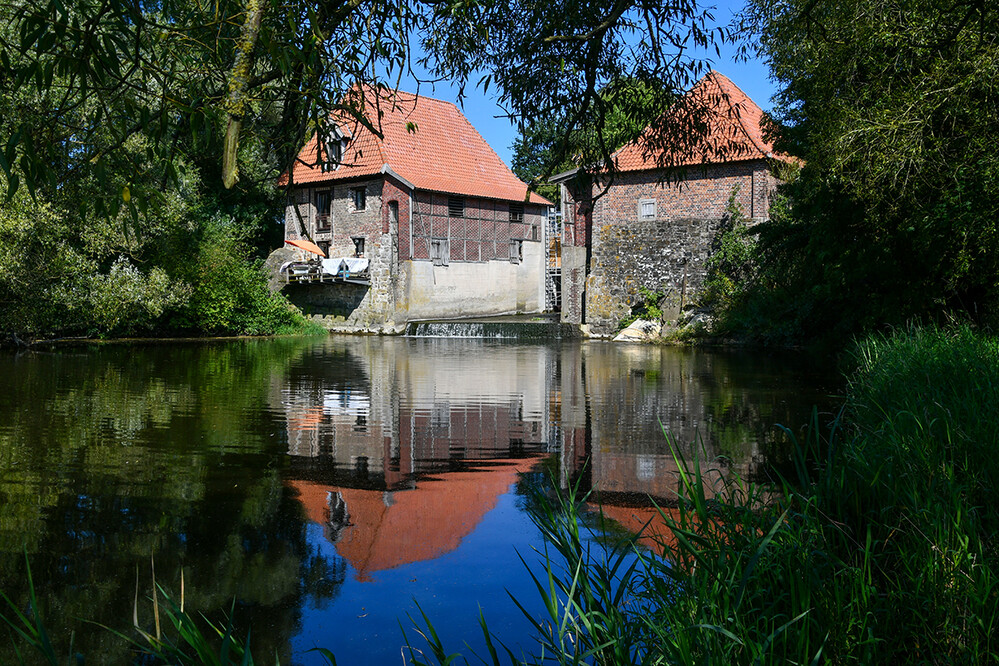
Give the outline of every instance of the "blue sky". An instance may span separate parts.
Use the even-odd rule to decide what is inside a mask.
[[[517,135],[516,129],[507,118],[502,117],[503,109],[496,103],[496,97],[492,91],[487,95],[469,85],[462,110],[472,124],[506,163],[510,165],[513,143]],[[772,107],[771,98],[777,91],[770,79],[766,65],[762,61],[734,62],[735,47],[728,45],[721,48],[721,58],[711,52],[709,58],[714,68],[729,78],[763,109],[769,111]],[[735,13],[743,4],[742,0],[720,0],[714,3],[714,13],[717,25],[727,24]],[[457,103],[457,86],[439,83],[432,88],[425,85],[420,89],[420,94]],[[409,85],[404,81],[401,88],[413,92],[417,90],[414,82]]]

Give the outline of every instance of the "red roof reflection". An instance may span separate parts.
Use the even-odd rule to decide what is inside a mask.
[[[491,461],[494,466],[466,471],[442,473],[418,482],[416,488],[394,491],[371,490],[332,486],[306,481],[292,481],[288,484],[296,491],[310,521],[324,526],[326,537],[333,542],[337,551],[356,570],[356,578],[361,581],[371,580],[371,574],[411,563],[435,559],[456,549],[464,538],[472,532],[487,513],[496,507],[499,497],[517,481],[517,475],[530,470],[539,458]]]

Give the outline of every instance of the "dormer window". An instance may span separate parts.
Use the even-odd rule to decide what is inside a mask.
[[[350,134],[335,125],[319,131],[320,140],[319,153],[320,157],[321,167],[324,172],[336,170],[342,163],[345,148],[350,139]]]

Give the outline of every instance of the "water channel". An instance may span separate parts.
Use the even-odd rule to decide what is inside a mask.
[[[125,642],[86,620],[129,633],[138,589],[140,623],[150,623],[153,563],[157,582],[177,597],[183,569],[186,608],[215,616],[232,608],[239,628],[252,627],[251,649],[260,662],[320,663],[316,645],[333,650],[340,664],[400,664],[403,626],[412,637],[410,617],[426,611],[453,650],[477,641],[480,606],[492,628],[513,646],[529,640],[528,625],[505,591],[529,602],[536,594],[517,553],[534,562],[541,538],[525,512],[529,485],[581,483],[596,492],[615,529],[634,530],[653,514],[647,497],[674,503],[679,481],[664,429],[692,456],[696,451],[713,477],[759,474],[764,461],[785,456],[786,438],[776,423],[799,429],[817,404],[827,419],[840,386],[834,371],[798,357],[575,341],[525,345],[490,339],[335,337],[97,345],[18,354],[0,352],[0,590],[22,605],[27,598],[25,551],[49,630],[93,663],[128,663],[131,651]],[[0,661],[10,660],[10,645],[0,640]]]

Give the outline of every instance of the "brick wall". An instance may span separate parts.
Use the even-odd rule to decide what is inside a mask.
[[[638,219],[641,200],[655,202],[655,219],[714,219],[724,216],[733,189],[738,188],[736,201],[748,218],[766,219],[771,178],[764,160],[758,160],[687,168],[680,182],[657,182],[660,172],[647,171],[623,173],[615,176],[607,192],[594,202],[594,216],[598,224],[613,220]],[[594,192],[601,191],[599,184]]]
[[[391,178],[386,178],[383,185],[382,193],[383,209],[382,213],[383,221],[383,233],[389,233],[389,203],[394,202],[398,205],[399,224],[397,241],[398,245],[398,257],[400,261],[411,258],[410,237],[411,207],[411,199],[409,191]]]

